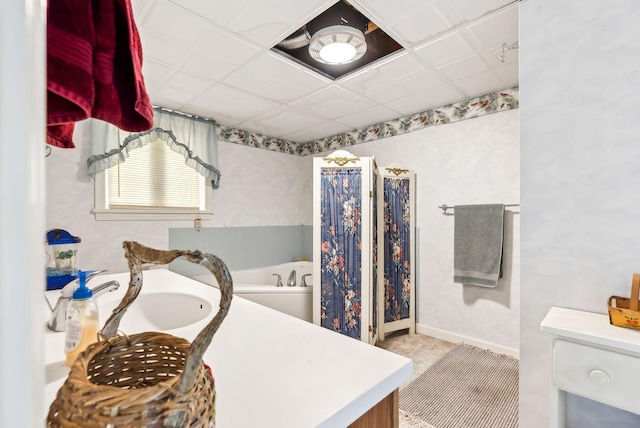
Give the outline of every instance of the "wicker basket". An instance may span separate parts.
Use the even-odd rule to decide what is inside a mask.
[[[72,366],[69,375],[50,407],[47,426],[64,428],[79,427],[215,427],[215,389],[213,376],[202,360],[202,356],[229,309],[232,297],[232,279],[225,264],[215,256],[197,251],[162,251],[149,248],[135,242],[123,243],[131,272],[131,279],[126,295],[107,321],[104,328],[98,333],[99,341],[82,352]],[[220,286],[221,298],[218,313],[192,342],[168,334],[153,332],[140,333],[129,336],[117,336],[119,322],[130,304],[135,300],[142,286],[142,263],[166,264],[179,257],[203,265],[214,274]]]
[[[640,314],[639,310],[640,304],[639,300],[640,286],[640,274],[634,272],[633,276],[631,294],[630,298],[625,298],[617,296],[611,296],[608,300],[608,310],[610,322],[612,325],[639,330],[640,330]]]

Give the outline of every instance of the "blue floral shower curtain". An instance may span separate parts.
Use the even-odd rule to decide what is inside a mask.
[[[384,322],[390,322],[409,318],[410,313],[411,285],[410,247],[411,239],[410,216],[410,179],[385,177],[383,182],[384,202],[384,240],[382,244],[384,248],[384,276],[385,298]]]
[[[361,192],[362,172],[360,168],[348,168],[336,169],[322,168],[321,173],[321,200],[320,204],[321,216],[321,293],[320,302],[321,319],[320,323],[324,327],[360,340],[361,328],[361,272],[362,244],[361,217],[362,209]]]

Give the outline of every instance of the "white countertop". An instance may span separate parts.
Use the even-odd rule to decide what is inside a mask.
[[[411,377],[414,366],[411,360],[235,296],[229,314],[222,324],[203,358],[212,368],[215,379],[217,396],[216,409],[216,423],[218,428],[267,428],[346,427]],[[164,269],[144,271],[144,285],[141,293],[162,290],[179,290],[204,296],[215,306],[212,315],[218,308],[219,290]],[[63,364],[64,358],[63,345],[65,333],[45,333],[45,363],[47,367],[45,394],[46,413],[57,391],[65,380],[68,370]],[[106,320],[110,312],[103,309],[103,300],[115,306],[125,293],[129,279],[129,272],[118,274],[100,275],[91,280],[89,287],[111,280],[120,280],[121,286],[118,291],[99,297],[101,326]],[[210,318],[189,326],[171,331],[173,335],[193,340]],[[49,300],[55,301],[57,292],[47,292]],[[135,301],[128,311],[135,311]],[[129,334],[139,331],[124,331]]]
[[[552,307],[541,323],[541,331],[554,335],[599,345],[628,351],[640,354],[640,331],[611,325],[608,315],[557,307]]]

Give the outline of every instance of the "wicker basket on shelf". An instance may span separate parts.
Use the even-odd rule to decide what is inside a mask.
[[[98,335],[100,340],[81,353],[72,366],[69,375],[50,407],[47,426],[51,428],[89,427],[199,427],[215,427],[215,385],[210,369],[202,362],[202,356],[227,313],[232,299],[232,281],[226,265],[215,256],[197,251],[164,251],[151,249],[135,242],[123,243],[131,272],[131,278],[127,292]],[[214,274],[220,286],[221,298],[217,314],[191,343],[185,339],[159,332],[147,332],[124,336],[117,335],[119,322],[129,306],[136,298],[142,288],[142,263],[166,264],[179,257],[204,266]]]
[[[640,330],[640,304],[639,300],[640,288],[640,273],[634,273],[632,281],[631,294],[630,298],[626,298],[617,296],[611,296],[608,300],[608,309],[610,324],[617,326],[639,330]]]

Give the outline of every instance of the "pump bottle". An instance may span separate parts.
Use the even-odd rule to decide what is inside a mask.
[[[66,356],[65,365],[70,366],[73,364],[79,354],[90,344],[97,341],[97,336],[99,321],[98,306],[91,290],[86,287],[86,271],[78,272],[79,280],[79,284],[73,294],[67,308],[66,323],[65,350]]]

